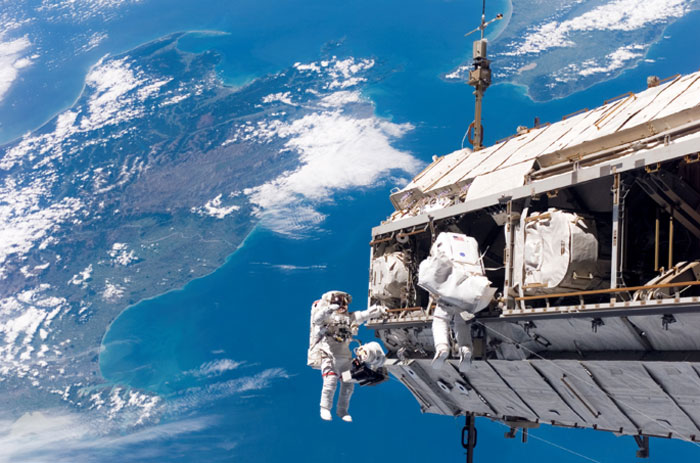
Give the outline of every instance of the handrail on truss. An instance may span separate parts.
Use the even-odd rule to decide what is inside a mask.
[[[610,288],[598,290],[583,291],[564,293],[556,293],[540,295],[516,297],[515,301],[523,301],[545,299],[560,297],[567,297],[584,296],[598,294],[607,294],[654,289],[665,288],[669,288],[685,286],[695,286],[700,285],[700,281],[688,281],[684,282],[678,282],[649,285],[628,287]]]

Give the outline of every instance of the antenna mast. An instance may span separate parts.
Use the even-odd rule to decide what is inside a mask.
[[[470,124],[469,131],[474,128],[473,137],[469,137],[475,152],[483,148],[483,128],[481,123],[482,101],[484,93],[491,83],[491,79],[490,60],[486,59],[487,45],[488,41],[484,37],[484,32],[487,26],[494,22],[503,18],[501,13],[497,14],[496,17],[487,22],[485,20],[485,0],[483,0],[481,22],[478,28],[465,34],[465,38],[475,32],[480,31],[480,39],[473,43],[473,69],[469,73],[468,85],[475,87],[474,93],[475,97],[475,110],[474,121]]]

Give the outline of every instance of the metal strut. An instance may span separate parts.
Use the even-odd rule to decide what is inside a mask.
[[[475,421],[476,417],[471,413],[467,413],[465,425],[462,430],[462,445],[466,452],[466,463],[473,463],[473,459],[474,449],[477,444],[477,431],[475,425]]]
[[[635,435],[634,438],[639,448],[636,453],[636,457],[641,458],[649,458],[649,436],[639,436]]]
[[[479,27],[464,35],[467,36],[475,32],[480,32],[480,39],[473,43],[473,68],[469,73],[468,85],[474,86],[475,106],[474,121],[470,124],[468,132],[468,137],[473,146],[475,152],[483,148],[483,128],[481,119],[482,107],[482,102],[484,93],[491,83],[491,77],[490,60],[486,59],[487,45],[487,41],[484,37],[484,32],[487,26],[494,22],[503,18],[503,15],[499,13],[496,17],[487,22],[485,19],[485,0],[482,3],[482,11],[481,22]]]

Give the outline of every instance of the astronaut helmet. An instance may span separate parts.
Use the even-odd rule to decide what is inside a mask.
[[[324,299],[330,304],[335,304],[339,305],[341,309],[347,310],[348,305],[352,302],[352,297],[348,293],[340,291],[329,291],[323,295],[323,299]]]

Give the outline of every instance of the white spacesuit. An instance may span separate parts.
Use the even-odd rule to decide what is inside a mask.
[[[428,257],[420,264],[418,284],[430,293],[432,301],[437,302],[433,317],[432,331],[436,353],[432,366],[441,369],[450,352],[450,324],[453,326],[460,359],[459,368],[465,373],[470,367],[472,351],[471,322],[475,314],[485,308],[495,293],[495,288],[489,288],[490,282],[485,276],[477,241],[473,238],[463,234],[444,232],[439,234],[432,246]]]
[[[436,353],[433,363],[434,368],[440,369],[449,355],[450,349],[450,326],[452,323],[459,353],[459,370],[466,373],[469,369],[471,363],[472,351],[471,321],[474,315],[469,314],[465,320],[461,315],[464,312],[454,307],[437,302],[433,316],[432,331]]]
[[[310,343],[308,364],[313,367],[321,369],[323,380],[320,407],[321,418],[325,420],[331,420],[331,410],[336,387],[342,372],[350,369],[352,359],[349,347],[352,337],[357,331],[357,327],[371,319],[380,316],[385,312],[385,308],[378,306],[374,306],[366,310],[348,313],[348,306],[352,297],[348,294],[340,291],[329,291],[323,295],[321,299],[315,302],[312,307]],[[343,421],[351,422],[352,418],[348,413],[349,402],[355,385],[350,382],[345,382],[341,380],[341,384],[336,409],[337,415],[341,417]]]

